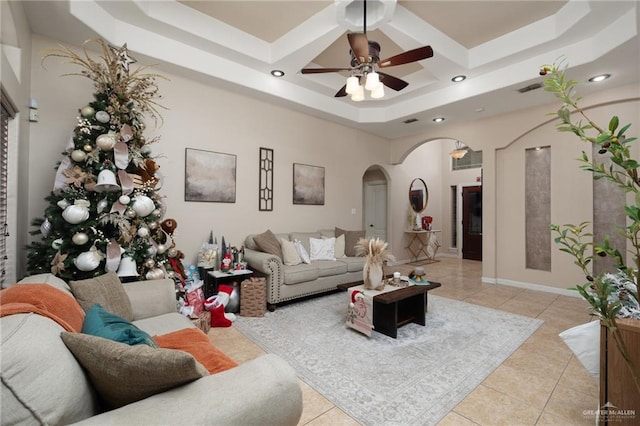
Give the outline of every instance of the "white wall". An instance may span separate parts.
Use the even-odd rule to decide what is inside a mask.
[[[397,163],[422,142],[446,137],[459,140],[477,150],[483,150],[483,279],[488,282],[530,286],[545,286],[548,290],[562,292],[583,282],[583,278],[575,266],[571,257],[552,247],[552,271],[548,273],[524,269],[524,199],[521,195],[524,191],[524,149],[541,145],[550,145],[552,149],[552,224],[577,223],[592,218],[592,199],[589,173],[579,170],[578,158],[582,149],[591,149],[574,135],[557,132],[555,121],[547,115],[557,110],[558,106],[554,101],[553,95],[549,94],[551,104],[462,124],[445,125],[431,133],[427,132],[392,141],[391,148],[391,162]],[[640,87],[631,86],[603,91],[583,99],[580,104],[605,128],[612,114],[619,115],[621,123],[633,123],[628,136],[637,136],[638,119],[640,115]]]
[[[590,215],[590,192],[587,188],[588,176],[581,176],[575,160],[582,146],[575,137],[557,132],[553,123],[549,123],[548,112],[558,109],[551,94],[549,105],[467,123],[443,125],[434,134],[424,133],[392,141],[387,141],[359,131],[165,73],[160,65],[157,71],[168,76],[170,81],[159,83],[164,103],[169,109],[163,113],[166,124],[154,132],[162,136],[160,142],[153,147],[166,180],[161,193],[166,196],[167,216],[178,220],[177,243],[190,263],[211,229],[232,244],[242,244],[245,235],[269,228],[276,232],[338,226],[348,229],[362,229],[362,176],[371,165],[380,165],[389,177],[389,238],[394,254],[400,260],[409,258],[404,248],[409,184],[414,177],[422,177],[429,186],[430,199],[427,211],[441,227],[443,248],[449,247],[449,186],[474,182],[478,174],[477,170],[462,174],[448,171],[449,139],[458,140],[483,153],[483,276],[486,281],[543,285],[552,290],[563,290],[581,282],[570,257],[553,250],[552,272],[543,274],[524,269],[524,249],[519,239],[523,229],[523,202],[516,195],[523,191],[521,163],[524,149],[544,143],[553,147],[552,221],[556,223],[577,222]],[[91,81],[77,77],[58,77],[71,70],[70,66],[49,60],[45,71],[37,64],[32,67],[32,96],[40,102],[40,122],[31,124],[30,152],[19,161],[29,178],[20,182],[19,203],[29,201],[24,221],[42,215],[46,205],[44,198],[51,188],[55,166],[75,124],[76,110],[91,100]],[[238,156],[237,200],[234,204],[184,202],[184,147],[231,153]],[[292,165],[294,161],[326,167],[326,202],[324,206],[300,206],[292,204]],[[623,123],[632,122],[637,126],[640,94],[637,86],[599,92],[583,100],[583,105],[610,104],[593,110],[604,118],[615,112]],[[275,187],[274,212],[258,212],[257,198],[259,146],[275,149]],[[33,63],[39,64],[42,49],[56,47],[56,41],[33,36]],[[633,126],[630,134],[638,134]]]
[[[31,33],[21,2],[3,1],[0,4],[0,14],[2,18],[0,60],[0,76],[4,93],[18,110],[16,117],[9,122],[8,183],[8,217],[7,260],[5,282],[10,283],[14,281],[24,263],[23,248],[27,242],[26,230],[30,219],[24,214],[27,210],[28,198],[23,196],[26,192],[29,178],[27,164],[29,152],[29,133],[28,110],[30,93],[31,43]]]
[[[388,141],[357,130],[205,85],[163,72],[161,65],[152,70],[166,76],[169,80],[159,80],[161,103],[169,109],[160,111],[165,121],[161,128],[153,129],[153,120],[147,120],[147,139],[160,135],[159,142],[151,146],[165,180],[160,193],[166,197],[167,217],[175,218],[178,223],[176,237],[177,247],[185,253],[185,262],[192,263],[201,244],[206,241],[212,228],[219,239],[223,234],[228,245],[242,245],[247,234],[261,232],[269,228],[274,232],[307,231],[337,226],[346,229],[362,229],[362,176],[372,164],[389,165]],[[33,67],[32,95],[40,104],[40,122],[32,124],[31,148],[33,153],[29,159],[29,218],[41,217],[47,204],[44,199],[51,189],[55,172],[54,168],[72,133],[78,110],[92,99],[93,88],[90,80],[78,76],[59,77],[65,73],[79,71],[73,66],[51,57],[45,62],[46,70],[38,66]],[[204,203],[184,201],[184,161],[186,147],[233,154],[237,156],[236,203]],[[325,206],[292,205],[292,166],[294,162],[325,167]],[[274,148],[274,208],[272,212],[258,211],[258,163],[259,147]],[[42,51],[58,46],[56,41],[33,35],[34,63],[39,63]]]

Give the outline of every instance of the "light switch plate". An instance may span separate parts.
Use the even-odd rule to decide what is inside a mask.
[[[38,122],[38,110],[36,109],[30,108],[29,113],[29,121],[32,122]]]

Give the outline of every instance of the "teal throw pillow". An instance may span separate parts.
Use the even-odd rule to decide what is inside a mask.
[[[152,347],[157,348],[157,345],[151,336],[136,326],[126,319],[106,311],[100,304],[96,303],[87,311],[81,332],[126,344],[131,345],[145,344]]]

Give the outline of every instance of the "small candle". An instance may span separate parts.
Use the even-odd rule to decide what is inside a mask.
[[[398,278],[399,280],[401,276],[400,272],[394,272],[393,274],[393,278],[397,280]]]

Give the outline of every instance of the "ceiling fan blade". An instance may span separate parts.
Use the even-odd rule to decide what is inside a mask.
[[[433,56],[433,49],[429,46],[425,46],[423,47],[407,51],[391,57],[381,61],[376,65],[381,68],[400,65],[414,62],[429,58]]]
[[[346,89],[346,84],[333,96],[336,97],[342,97],[347,96]]]
[[[305,68],[301,70],[302,75],[303,74],[307,74],[326,73],[332,72],[347,71],[351,71],[351,68]]]
[[[394,90],[399,91],[407,87],[409,83],[396,77],[389,75],[384,73],[378,72],[379,80],[386,86]]]
[[[360,33],[348,33],[347,35],[350,46],[354,56],[360,64],[366,63],[370,62],[369,47],[368,38],[367,40],[366,34]]]

